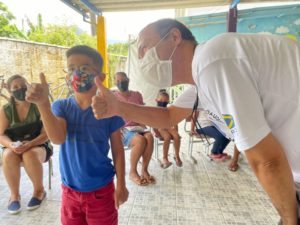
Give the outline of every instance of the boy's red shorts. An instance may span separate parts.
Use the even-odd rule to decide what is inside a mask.
[[[92,192],[78,192],[71,189],[63,185],[62,186],[62,195],[61,218],[61,223],[64,225],[118,225],[118,215],[117,211],[115,207],[114,194],[114,183],[112,182],[106,186],[102,188]]]

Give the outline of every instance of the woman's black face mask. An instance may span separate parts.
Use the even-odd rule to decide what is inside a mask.
[[[157,106],[162,107],[167,107],[167,106],[169,102],[158,101],[157,104]]]
[[[23,87],[18,89],[17,89],[13,91],[12,92],[13,97],[18,100],[21,101],[25,101],[26,91],[27,91],[27,87]]]
[[[128,91],[129,81],[130,80],[125,80],[123,81],[117,82],[117,86],[119,90],[119,91],[124,92]]]

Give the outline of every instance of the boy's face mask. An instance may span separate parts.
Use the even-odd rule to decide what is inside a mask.
[[[159,101],[157,102],[157,106],[162,107],[167,107],[167,106],[169,102]]]
[[[12,93],[13,97],[17,100],[21,101],[25,101],[26,91],[27,91],[27,87],[22,87],[20,88],[12,91]]]
[[[80,69],[81,70],[75,70],[72,72],[71,79],[71,84],[75,92],[79,92],[81,93],[89,91],[93,86],[94,84],[94,77],[95,77],[94,73],[90,73],[84,72]]]

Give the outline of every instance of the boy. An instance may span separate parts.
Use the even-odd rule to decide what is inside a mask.
[[[174,159],[176,164],[178,167],[182,167],[182,161],[179,154],[180,150],[181,138],[178,132],[178,125],[176,125],[172,127],[167,129],[161,129],[163,128],[158,129],[154,129],[154,131],[155,135],[163,140],[164,140],[163,149],[163,160],[161,164],[161,168],[165,169],[171,166],[173,164],[168,160],[169,146],[172,139],[173,141],[174,148],[175,152],[175,156]],[[156,99],[157,105],[159,107],[166,107],[169,103],[169,95],[165,89],[160,89],[158,95]]]
[[[62,180],[62,194],[61,221],[63,225],[87,224],[92,225],[97,224],[114,225],[118,223],[118,219],[117,210],[120,204],[126,201],[128,197],[128,193],[125,183],[125,166],[124,151],[121,139],[120,129],[124,124],[123,120],[119,117],[113,117],[101,120],[95,120],[91,106],[92,98],[96,93],[97,89],[94,83],[94,78],[98,76],[101,81],[105,80],[105,76],[102,72],[102,58],[97,51],[87,46],[75,46],[66,51],[68,71],[68,77],[74,90],[75,95],[66,99],[58,100],[52,104],[52,112],[48,97],[48,86],[44,74],[40,74],[41,84],[33,84],[29,86],[26,95],[26,99],[30,102],[34,103],[38,106],[44,126],[50,140],[55,144],[60,144],[60,169]],[[114,167],[108,157],[109,147],[109,140],[110,138]],[[113,180],[115,173],[117,177],[117,183],[115,192]]]

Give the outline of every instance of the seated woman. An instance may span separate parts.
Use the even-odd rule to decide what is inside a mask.
[[[123,140],[123,145],[131,148],[130,162],[130,166],[129,179],[135,183],[135,184],[145,186],[149,184],[154,184],[156,181],[154,177],[149,174],[148,167],[152,156],[153,150],[153,137],[151,133],[147,130],[145,125],[137,123],[133,121],[125,121],[125,125],[122,130]],[[138,92],[128,90],[129,80],[125,72],[117,72],[115,75],[116,86],[117,86],[119,91],[115,91],[114,93],[119,100],[123,102],[127,102],[142,105],[144,105],[142,95]],[[137,165],[141,157],[142,159],[142,167],[141,174],[140,176],[137,170]]]
[[[163,146],[163,160],[161,166],[161,167],[165,169],[172,165],[168,158],[169,147],[170,145],[170,141],[173,140],[174,149],[175,151],[175,155],[174,159],[178,167],[182,167],[182,161],[179,154],[180,148],[181,137],[178,133],[178,127],[177,125],[168,129],[154,129],[154,132],[157,137],[164,141]],[[158,94],[156,101],[157,101],[157,106],[161,107],[165,107],[168,105],[169,101],[169,95],[166,91],[165,89],[161,89]]]
[[[191,133],[192,135],[196,133],[196,132],[201,135],[206,135],[209,137],[214,138],[215,141],[214,141],[210,156],[209,157],[214,161],[223,161],[227,160],[231,158],[231,156],[226,153],[223,152],[229,143],[231,141],[225,137],[208,118],[208,112],[204,110],[200,110],[202,111],[197,111],[194,113],[191,125]],[[198,120],[200,124],[201,127],[195,129],[195,124],[196,120]]]
[[[19,187],[20,185],[20,168],[22,163],[33,185],[33,192],[32,197],[27,206],[27,210],[33,210],[39,207],[46,196],[43,184],[43,170],[42,163],[48,160],[52,153],[52,149],[47,141],[48,139],[44,130],[43,130],[39,112],[36,106],[30,103],[25,100],[26,86],[26,79],[19,75],[14,75],[7,80],[7,88],[11,95],[11,101],[0,109],[0,144],[4,147],[3,158],[3,172],[10,190],[10,197],[8,205],[8,212],[15,215],[21,211]]]

